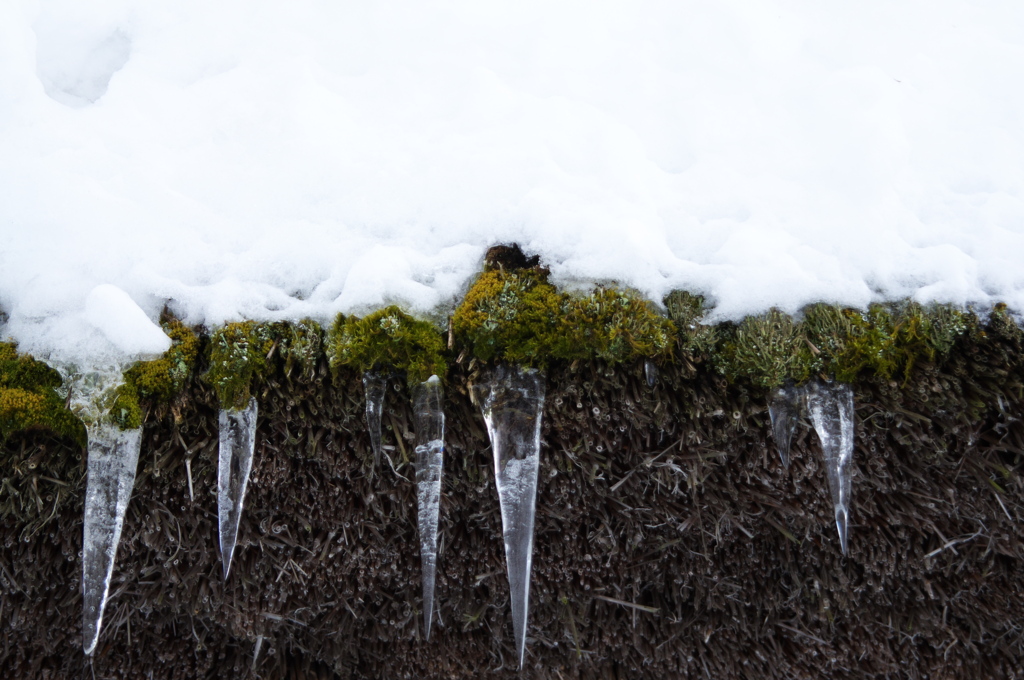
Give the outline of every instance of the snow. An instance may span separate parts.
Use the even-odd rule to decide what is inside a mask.
[[[713,319],[734,319],[775,306],[791,312],[818,299],[852,305],[901,296],[985,307],[999,300],[1024,313],[1024,126],[1024,5],[1014,0],[870,0],[842,5],[801,0],[746,0],[618,3],[553,1],[404,3],[181,1],[171,4],[124,0],[7,0],[0,4],[0,305],[10,318],[4,331],[30,352],[59,359],[132,354],[156,347],[155,336],[121,300],[103,322],[85,309],[98,286],[116,286],[152,321],[166,303],[189,323],[219,324],[236,319],[328,319],[339,311],[363,313],[395,301],[414,312],[443,314],[460,298],[490,244],[515,241],[544,257],[557,282],[619,281],[657,300],[674,287],[705,293],[716,306]]]

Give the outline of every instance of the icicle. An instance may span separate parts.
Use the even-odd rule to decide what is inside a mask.
[[[783,467],[788,468],[790,463],[790,451],[792,439],[797,423],[801,403],[803,395],[803,390],[791,384],[788,384],[777,388],[772,392],[769,410],[773,434]]]
[[[86,494],[84,510],[82,591],[83,603],[83,648],[86,655],[92,655],[98,641],[124,519],[134,483],[141,442],[141,429],[122,431],[112,425],[94,425],[88,429],[87,473]]]
[[[420,541],[425,638],[429,640],[431,630],[436,570],[438,524],[443,466],[444,436],[445,419],[443,411],[443,395],[439,378],[435,375],[414,389],[414,414],[417,440],[416,453],[416,476],[418,500],[418,526]]]
[[[218,507],[220,548],[225,581],[228,576],[236,543],[246,490],[251,470],[254,450],[258,408],[255,398],[251,398],[245,409],[221,409],[219,415]]]
[[[381,424],[383,404],[386,391],[387,374],[372,371],[368,371],[363,374],[363,381],[366,401],[365,408],[366,420],[371,442],[374,458],[374,469],[379,462],[381,447]]]
[[[854,405],[852,387],[847,384],[816,381],[805,386],[807,405],[813,425],[819,437],[825,458],[829,485],[835,508],[835,517],[843,554],[847,554],[847,531],[851,490],[852,462],[854,443]]]
[[[648,359],[644,361],[644,368],[646,380],[649,387],[653,387],[656,383],[658,375],[658,369],[656,364],[652,360]]]
[[[494,458],[495,476],[501,511],[515,636],[519,657],[519,668],[523,664],[527,623],[540,443],[545,387],[543,376],[535,369],[527,369],[515,366],[498,366],[485,384],[475,386],[476,400],[481,409],[486,424]]]

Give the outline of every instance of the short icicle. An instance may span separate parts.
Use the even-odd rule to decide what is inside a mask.
[[[485,383],[474,387],[476,400],[483,414],[491,444],[495,468],[495,478],[501,510],[515,636],[520,669],[523,665],[528,617],[528,609],[539,460],[540,438],[545,392],[544,376],[537,370],[515,366],[497,366]]]
[[[218,505],[219,535],[224,578],[229,574],[253,459],[258,410],[256,398],[250,398],[248,405],[242,409],[221,409],[219,415]]]
[[[852,387],[848,384],[827,382],[817,380],[805,386],[807,406],[814,427],[819,437],[824,454],[829,485],[835,508],[835,517],[843,554],[847,554],[848,545],[847,534],[852,478],[852,463],[854,444],[854,404]]]
[[[782,464],[787,469],[790,464],[790,454],[792,438],[797,424],[804,390],[790,383],[774,389],[770,398],[769,413],[772,425],[772,432]]]
[[[121,430],[112,425],[98,424],[88,428],[87,474],[83,529],[83,562],[82,585],[83,609],[83,648],[86,655],[93,655],[100,633],[119,542],[126,512],[134,484],[141,443],[141,429]]]
[[[445,420],[443,409],[443,395],[440,379],[435,375],[414,388],[414,412],[417,442],[415,462],[418,506],[418,527],[420,542],[425,639],[429,640],[431,630],[437,557],[438,523],[442,482]]]
[[[381,426],[383,405],[387,383],[387,374],[375,371],[366,371],[363,375],[363,380],[365,395],[365,411],[367,427],[370,435],[374,459],[374,468],[379,464],[381,449]]]

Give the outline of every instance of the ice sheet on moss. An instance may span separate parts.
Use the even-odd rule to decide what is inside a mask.
[[[25,351],[88,352],[105,338],[82,320],[86,297],[97,284],[117,285],[154,320],[167,299],[188,323],[333,316],[399,302],[415,311],[430,311],[457,298],[490,243],[513,240],[546,256],[556,279],[617,280],[656,298],[681,286],[711,295],[720,319],[819,300],[859,305],[882,296],[979,303],[999,299],[1024,312],[1024,149],[1024,91],[1006,85],[1024,81],[1024,5],[1014,0],[942,0],[925,6],[872,0],[844,5],[780,1],[614,4],[572,2],[343,4],[308,0],[279,5],[183,0],[170,7],[119,0],[11,0],[0,4],[0,300]]]

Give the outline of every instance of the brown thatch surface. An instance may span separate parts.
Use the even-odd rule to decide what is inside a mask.
[[[781,469],[769,433],[764,394],[727,384],[691,358],[663,368],[657,386],[648,388],[641,367],[561,366],[549,371],[526,668],[521,678],[897,678],[1024,677],[1024,485],[1024,369],[1020,341],[991,330],[986,338],[963,341],[944,366],[918,366],[908,383],[857,383],[857,441],[850,557],[840,555],[817,437],[804,426],[796,440],[792,470]],[[135,492],[128,512],[103,633],[91,669],[81,653],[80,561],[84,462],[75,448],[37,432],[17,436],[4,445],[0,539],[0,678],[309,678],[516,677],[498,504],[483,421],[466,396],[468,375],[461,366],[451,373],[447,399],[448,431],[436,624],[431,642],[421,640],[419,563],[411,464],[412,415],[404,385],[388,394],[385,438],[396,466],[371,472],[359,376],[332,381],[323,362],[316,382],[290,381],[280,368],[260,394],[259,443],[231,579],[222,582],[216,523],[217,408],[212,393],[197,378],[190,386],[176,421],[171,411],[149,414]],[[190,496],[186,461],[190,458],[194,501]]]

